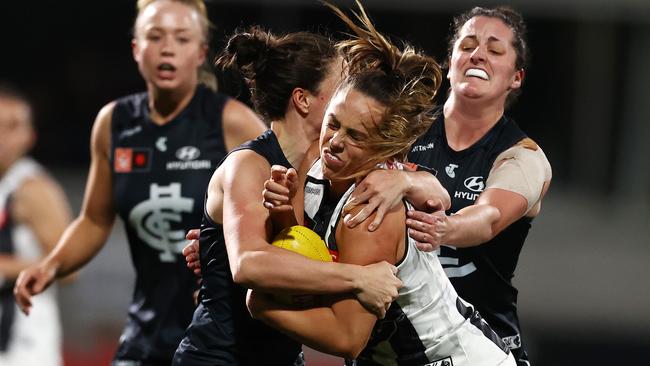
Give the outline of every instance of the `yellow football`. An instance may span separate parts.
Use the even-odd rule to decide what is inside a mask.
[[[325,243],[317,233],[304,226],[297,225],[285,229],[277,235],[272,244],[278,247],[293,251],[309,258],[320,261],[331,262],[332,258]]]

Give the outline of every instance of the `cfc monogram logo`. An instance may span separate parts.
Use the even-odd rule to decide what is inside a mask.
[[[133,208],[129,216],[129,221],[135,228],[140,239],[160,252],[160,262],[176,262],[176,254],[180,253],[185,242],[185,234],[184,229],[172,230],[172,223],[182,223],[182,213],[191,213],[194,202],[192,198],[181,197],[181,183],[173,183],[168,186],[160,186],[156,184],[150,184],[150,198],[140,203]]]

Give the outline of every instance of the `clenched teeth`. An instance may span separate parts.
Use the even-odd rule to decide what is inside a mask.
[[[476,77],[480,78],[484,80],[489,80],[488,74],[484,71],[484,70],[480,69],[471,68],[467,70],[466,69],[465,76],[472,77]]]

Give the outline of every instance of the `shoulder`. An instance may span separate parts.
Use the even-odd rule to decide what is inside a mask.
[[[551,166],[545,154],[539,145],[535,141],[530,138],[526,137],[501,153],[496,157],[492,170],[497,169],[505,163],[509,161],[515,162],[518,166],[542,176],[542,179],[546,181],[551,179],[552,173]]]
[[[364,265],[384,261],[395,264],[401,256],[400,252],[400,248],[405,236],[405,208],[402,204],[387,213],[379,226],[373,231],[368,231],[368,226],[375,218],[376,212],[362,223],[352,228],[347,227],[343,222],[343,217],[340,218],[339,224],[337,230],[337,242],[340,252],[341,260],[347,263],[351,263]],[[350,213],[354,215],[364,208],[364,204],[354,208]]]
[[[110,127],[112,121],[112,117],[118,103],[117,100],[108,103],[101,108],[98,113],[95,120],[95,128],[106,128]]]
[[[266,129],[266,127],[256,113],[243,103],[233,98],[228,98],[223,107],[223,123],[232,127],[235,127],[242,123],[254,123],[259,125],[262,131]]]
[[[14,205],[14,213],[18,219],[22,221],[26,219],[30,216],[39,216],[38,212],[58,206],[58,202],[66,202],[65,195],[61,186],[51,177],[46,172],[42,171],[25,180],[16,191]]]
[[[117,101],[113,101],[101,108],[97,115],[92,129],[91,140],[91,149],[102,151],[107,157],[110,147],[112,119]]]
[[[262,174],[264,175],[264,179],[267,179],[270,174],[270,164],[266,158],[253,150],[249,149],[242,149],[231,152],[218,169],[225,178],[233,180],[239,180],[240,182],[244,182]]]

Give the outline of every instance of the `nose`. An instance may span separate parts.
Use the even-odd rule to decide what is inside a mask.
[[[164,55],[173,55],[174,53],[175,45],[175,41],[173,37],[167,36],[163,39],[162,45],[161,52]]]
[[[333,151],[341,151],[343,148],[344,140],[343,142],[344,136],[344,135],[341,131],[337,131],[332,137],[330,140],[330,149]]]
[[[479,63],[484,62],[486,58],[485,55],[486,55],[485,50],[483,46],[479,45],[474,50],[471,54],[470,56],[470,60],[475,64]]]

